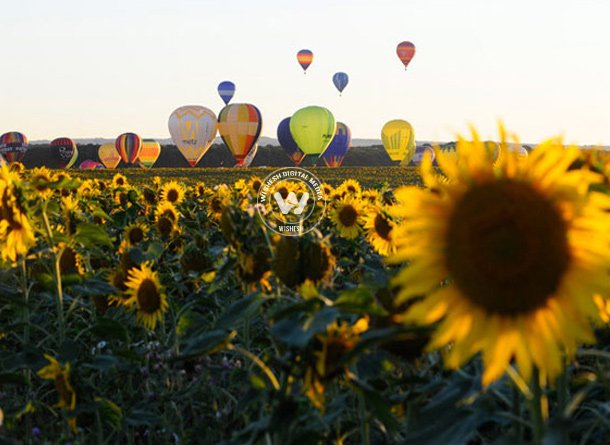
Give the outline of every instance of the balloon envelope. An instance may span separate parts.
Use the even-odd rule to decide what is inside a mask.
[[[107,143],[101,145],[98,149],[98,156],[102,164],[108,169],[113,169],[117,167],[121,160],[121,157],[115,147],[115,143]]]
[[[340,167],[351,144],[351,131],[343,122],[337,122],[336,127],[335,135],[328,147],[321,156],[321,157],[327,167]]]
[[[236,159],[238,165],[243,165],[244,160],[256,143],[262,130],[262,117],[258,108],[251,104],[230,104],[223,108],[219,114],[218,123],[218,131],[224,142]]]
[[[28,138],[22,133],[13,131],[5,133],[0,137],[0,155],[2,155],[8,163],[21,162],[28,148]]]
[[[317,106],[310,106],[301,109],[294,113],[290,120],[290,130],[293,138],[302,152],[308,155],[320,155],[327,148],[335,134],[336,125],[334,116],[328,109]]]
[[[417,147],[414,155],[412,159],[412,163],[415,165],[420,165],[425,153],[430,153],[431,159],[433,163],[435,159],[435,154],[434,150],[431,146],[427,145],[425,145]]]
[[[349,77],[346,73],[342,72],[338,72],[333,75],[333,82],[335,86],[338,90],[341,93],[347,85],[349,81]]]
[[[381,136],[383,145],[391,159],[394,161],[400,161],[406,165],[409,163],[415,152],[415,141],[414,132],[411,125],[407,121],[401,120],[393,120],[386,123],[382,129]]]
[[[154,165],[158,158],[161,152],[161,148],[160,144],[156,141],[151,139],[144,139],[142,143],[142,148],[138,160],[145,168],[150,168]]]
[[[277,135],[278,141],[281,146],[296,166],[299,166],[305,155],[294,140],[290,131],[290,122],[291,118],[287,117],[280,122],[277,129]]]
[[[53,155],[58,161],[59,168],[63,168],[68,169],[72,167],[76,161],[78,154],[78,150],[76,145],[74,141],[69,138],[64,137],[60,138],[57,138],[52,141],[50,145]]]
[[[312,62],[313,60],[313,54],[310,50],[304,49],[300,50],[297,54],[297,59],[299,63],[305,72]]]
[[[206,107],[196,106],[182,106],[175,110],[170,116],[168,124],[169,130],[173,141],[187,161],[191,166],[195,166],[207,151],[211,145],[216,136],[217,128],[217,119],[215,113]]]
[[[258,144],[255,144],[254,146],[247,155],[244,159],[242,166],[245,167],[249,167],[252,163],[256,155],[258,148]]]
[[[396,50],[398,56],[401,61],[405,67],[405,71],[408,65],[413,58],[415,54],[415,48],[414,44],[408,41],[404,41],[399,43]]]
[[[218,93],[226,105],[230,102],[234,95],[235,91],[235,84],[230,81],[222,81],[218,86]]]
[[[105,166],[100,163],[92,160],[85,160],[79,165],[79,169],[103,169],[104,167]]]
[[[128,164],[134,164],[138,158],[141,150],[142,144],[142,140],[139,135],[132,133],[125,133],[117,137],[115,144],[116,149],[119,154],[124,162]]]

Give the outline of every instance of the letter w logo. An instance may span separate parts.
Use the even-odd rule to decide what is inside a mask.
[[[309,193],[306,192],[302,195],[300,200],[298,200],[296,195],[294,192],[290,192],[285,201],[279,192],[274,193],[274,197],[283,215],[287,215],[294,207],[293,213],[296,215],[300,215],[304,210],[307,204],[309,197]]]
[[[185,121],[187,122],[180,122],[179,124],[182,137],[183,140],[195,140],[198,130],[199,122]]]

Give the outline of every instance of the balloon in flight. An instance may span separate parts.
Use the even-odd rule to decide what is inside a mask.
[[[12,131],[3,134],[0,138],[0,155],[2,155],[9,164],[16,162],[21,162],[28,148],[28,139],[23,133]]]
[[[117,137],[115,144],[116,149],[120,156],[123,161],[127,164],[134,164],[138,158],[142,147],[142,140],[140,136],[134,133],[124,133]]]
[[[121,157],[117,151],[115,143],[106,143],[101,145],[98,149],[98,156],[102,164],[108,169],[113,169],[117,167],[121,160]]]
[[[220,111],[218,119],[218,131],[224,142],[235,158],[238,166],[243,166],[245,159],[257,142],[262,130],[262,117],[258,108],[251,104],[229,104]]]
[[[383,145],[388,154],[393,161],[401,161],[401,164],[408,165],[415,152],[415,138],[413,128],[407,121],[401,120],[393,120],[386,123],[382,128],[381,137]]]
[[[73,166],[77,159],[78,155],[78,150],[76,145],[72,138],[62,137],[54,139],[50,144],[50,147],[54,157],[57,159],[59,168],[69,169]]]
[[[332,79],[335,86],[340,93],[340,95],[347,85],[349,81],[349,77],[346,73],[342,72],[338,72],[334,74]]]
[[[327,167],[340,167],[351,144],[351,131],[343,122],[337,122],[335,134],[327,149],[322,153],[321,158]]]
[[[195,106],[183,106],[178,108],[170,115],[168,125],[171,136],[174,143],[185,158],[190,166],[195,166],[200,160],[210,147],[213,142],[217,132],[217,119],[215,113],[206,107],[193,105]]]
[[[318,106],[309,106],[299,110],[293,114],[290,120],[290,131],[294,140],[305,155],[317,157],[324,152],[329,145],[335,134],[336,124],[334,116],[328,109]]]
[[[235,84],[230,81],[222,81],[218,86],[218,93],[223,101],[224,101],[225,105],[228,105],[234,95],[235,91]]]
[[[415,54],[415,48],[414,44],[408,41],[404,41],[399,43],[396,49],[397,54],[399,58],[405,67],[405,71],[413,58]]]
[[[297,53],[297,58],[298,62],[304,70],[305,75],[306,71],[312,62],[313,60],[313,55],[312,51],[305,49],[301,50]]]
[[[287,117],[280,122],[277,129],[277,135],[278,141],[281,146],[296,166],[299,166],[305,155],[300,149],[292,136],[290,129],[290,122],[291,118]]]
[[[142,143],[142,148],[138,160],[143,167],[150,168],[154,165],[158,158],[161,152],[161,148],[160,143],[152,139],[144,139]]]

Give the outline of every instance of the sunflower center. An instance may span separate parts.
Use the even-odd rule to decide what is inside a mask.
[[[170,189],[167,193],[167,200],[172,203],[177,201],[179,197],[178,191],[174,189]]]
[[[285,187],[283,186],[279,188],[278,191],[280,194],[282,198],[282,199],[286,199],[289,193],[288,189]]]
[[[388,220],[381,214],[377,214],[374,221],[374,227],[377,234],[382,238],[386,240],[390,240],[390,233],[392,229],[391,225],[390,225]]]
[[[143,280],[138,288],[137,299],[140,310],[150,314],[156,312],[161,307],[161,296],[157,287],[157,286],[153,280],[147,278]]]
[[[131,244],[135,244],[143,240],[144,236],[144,234],[143,230],[139,227],[135,227],[130,230],[128,237]]]
[[[166,217],[162,217],[157,221],[157,226],[160,232],[165,235],[169,234],[173,229],[173,222],[169,219]]]
[[[353,206],[348,204],[343,207],[338,213],[338,217],[342,225],[346,227],[352,227],[356,222],[358,214],[357,210]]]
[[[568,268],[571,258],[567,237],[567,226],[557,208],[529,184],[510,180],[505,180],[472,187],[457,204],[448,226],[447,237],[447,267],[456,285],[471,302],[491,313],[513,316],[528,312],[545,305],[548,299],[557,289],[565,272]]]

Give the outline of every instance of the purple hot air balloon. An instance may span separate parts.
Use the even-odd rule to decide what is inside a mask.
[[[335,135],[326,150],[322,153],[321,157],[327,167],[340,167],[351,144],[351,131],[343,122],[337,122],[335,133]]]
[[[290,158],[294,162],[295,166],[299,166],[304,159],[305,155],[300,149],[294,140],[290,131],[290,117],[287,117],[280,122],[277,129],[277,133],[278,141],[286,153]]]

